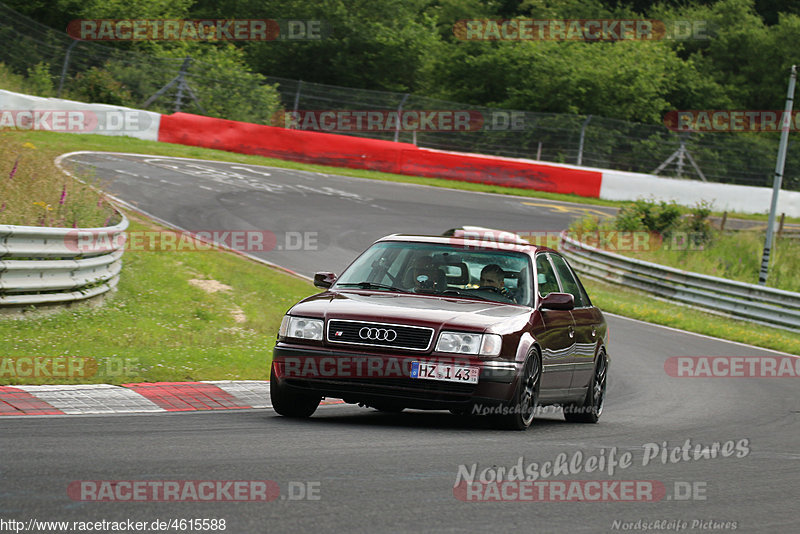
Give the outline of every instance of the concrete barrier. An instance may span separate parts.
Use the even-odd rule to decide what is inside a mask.
[[[154,141],[158,140],[161,115],[153,112],[111,105],[86,103],[53,98],[45,98],[0,90],[0,129],[10,128],[51,131],[66,133],[95,134],[117,136],[125,136]]]
[[[424,149],[411,144],[316,132],[312,132],[245,123],[181,113],[162,117],[159,141],[189,145],[319,164],[374,170],[392,173],[440,178],[592,197],[599,197],[602,177],[601,171],[544,164],[526,160]]]
[[[707,182],[663,177],[629,172],[602,170],[602,182],[599,197],[606,200],[635,200],[641,198],[652,198],[656,200],[673,201],[681,205],[692,206],[703,200],[709,202],[716,211],[737,211],[745,213],[767,213],[771,206],[772,188]],[[800,217],[800,192],[782,190],[779,196],[778,213],[785,213],[790,216]]]

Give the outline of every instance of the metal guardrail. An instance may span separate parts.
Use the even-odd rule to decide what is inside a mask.
[[[24,226],[0,225],[0,308],[62,303],[84,300],[105,293],[117,285],[121,268],[128,220],[123,215],[120,223],[114,226],[99,228],[55,228]]]
[[[574,269],[580,273],[591,277],[637,289],[665,298],[717,313],[721,313],[761,324],[788,329],[800,329],[800,293],[791,292],[682,270],[635,259],[595,248],[569,237],[566,232],[561,234],[561,251],[569,260]]]

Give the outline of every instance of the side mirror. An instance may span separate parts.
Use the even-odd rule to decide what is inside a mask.
[[[554,310],[572,310],[574,307],[574,298],[573,294],[552,292],[542,298],[540,302],[540,308]]]
[[[328,289],[333,285],[337,278],[335,274],[330,272],[316,272],[314,278],[314,285],[319,288]]]

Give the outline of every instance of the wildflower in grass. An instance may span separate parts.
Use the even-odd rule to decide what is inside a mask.
[[[62,191],[59,202],[59,205],[64,205],[66,197],[66,185],[64,185]]]
[[[27,142],[23,144],[23,148],[24,147],[32,149],[36,149],[37,147],[31,143],[29,142]]]
[[[4,202],[0,208],[0,212],[3,212],[4,211],[6,207],[6,203]]]
[[[50,205],[42,201],[36,201],[38,202],[33,202],[33,204],[39,206],[48,211],[52,211],[53,209]]]
[[[14,165],[9,175],[9,179],[13,179],[13,178],[16,173],[18,166],[19,156],[18,156],[15,161]]]

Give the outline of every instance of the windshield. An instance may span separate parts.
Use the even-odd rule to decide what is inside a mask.
[[[519,252],[496,250],[467,250],[443,244],[436,244],[401,242],[381,242],[374,245],[359,257],[339,278],[334,287],[338,289],[358,288],[374,290],[455,296],[530,306],[531,292],[529,260],[527,255]]]

